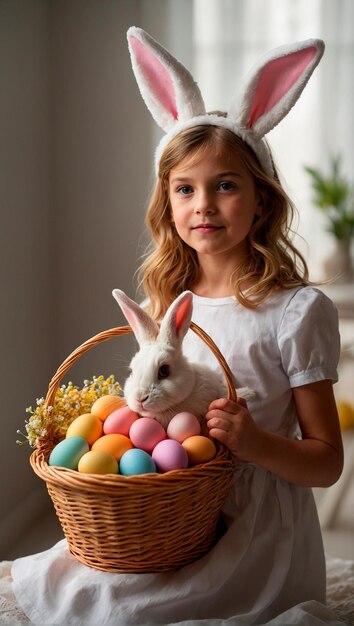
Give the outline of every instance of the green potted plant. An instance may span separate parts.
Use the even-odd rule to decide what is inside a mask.
[[[305,171],[310,175],[313,192],[313,201],[316,207],[320,209],[327,219],[328,223],[328,230],[335,237],[336,247],[333,257],[326,264],[326,271],[329,278],[336,278],[337,282],[351,282],[353,278],[353,266],[351,256],[351,246],[354,235],[354,200],[352,183],[341,173],[341,157],[337,155],[330,158],[330,167],[328,176],[315,167],[305,166]]]

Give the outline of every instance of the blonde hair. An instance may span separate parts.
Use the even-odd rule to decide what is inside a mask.
[[[231,278],[231,284],[236,298],[243,305],[249,308],[255,308],[277,289],[309,284],[307,266],[303,257],[290,240],[291,224],[294,216],[295,208],[281,185],[277,174],[272,178],[265,174],[255,154],[240,138],[225,128],[208,125],[201,125],[183,131],[172,140],[166,148],[160,160],[158,176],[148,209],[146,219],[146,224],[152,239],[147,255],[139,270],[139,283],[149,300],[149,312],[156,319],[160,319],[177,295],[197,282],[199,271],[197,253],[180,238],[170,218],[170,207],[168,191],[168,181],[171,170],[187,157],[193,158],[193,163],[202,157],[207,151],[212,150],[217,154],[226,150],[236,153],[253,178],[260,197],[263,210],[261,216],[256,216],[248,236],[249,253],[243,264],[237,267]],[[254,285],[243,292],[242,286],[247,281]]]

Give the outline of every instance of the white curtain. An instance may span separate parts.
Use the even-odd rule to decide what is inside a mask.
[[[334,246],[334,241],[326,231],[326,223],[322,214],[313,205],[309,177],[304,171],[304,164],[319,166],[326,171],[330,155],[340,153],[343,160],[343,170],[347,176],[354,179],[354,125],[353,116],[354,84],[354,2],[350,0],[194,0],[194,39],[195,43],[194,74],[201,88],[208,109],[225,109],[234,95],[238,92],[245,74],[262,55],[273,47],[298,40],[319,37],[326,41],[326,53],[300,98],[290,114],[267,136],[287,190],[295,202],[299,212],[299,220],[295,227],[302,238],[295,241],[307,258],[313,280],[323,278],[323,262]]]

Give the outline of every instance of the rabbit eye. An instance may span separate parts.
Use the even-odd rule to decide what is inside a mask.
[[[160,366],[158,370],[158,378],[161,379],[167,378],[170,374],[170,368],[168,364],[164,364]]]

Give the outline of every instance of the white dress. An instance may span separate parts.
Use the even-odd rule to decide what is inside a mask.
[[[15,597],[33,623],[78,624],[114,623],[120,625],[174,624],[220,626],[258,624],[341,624],[325,606],[326,571],[321,534],[312,490],[290,484],[255,464],[240,463],[235,474],[234,483],[224,508],[229,529],[207,556],[174,573],[121,575],[100,572],[82,565],[68,554],[65,539],[46,552],[16,560],[12,569]],[[291,388],[324,379],[336,381],[339,352],[338,315],[331,301],[318,290],[307,287],[279,292],[253,311],[237,303],[233,297],[211,299],[194,296],[193,321],[204,329],[215,341],[234,374],[236,387],[248,386],[256,391],[256,398],[248,403],[253,419],[263,428],[293,438],[300,436]],[[206,362],[217,369],[219,365],[209,348],[190,330],[184,342],[184,349],[191,359]]]

